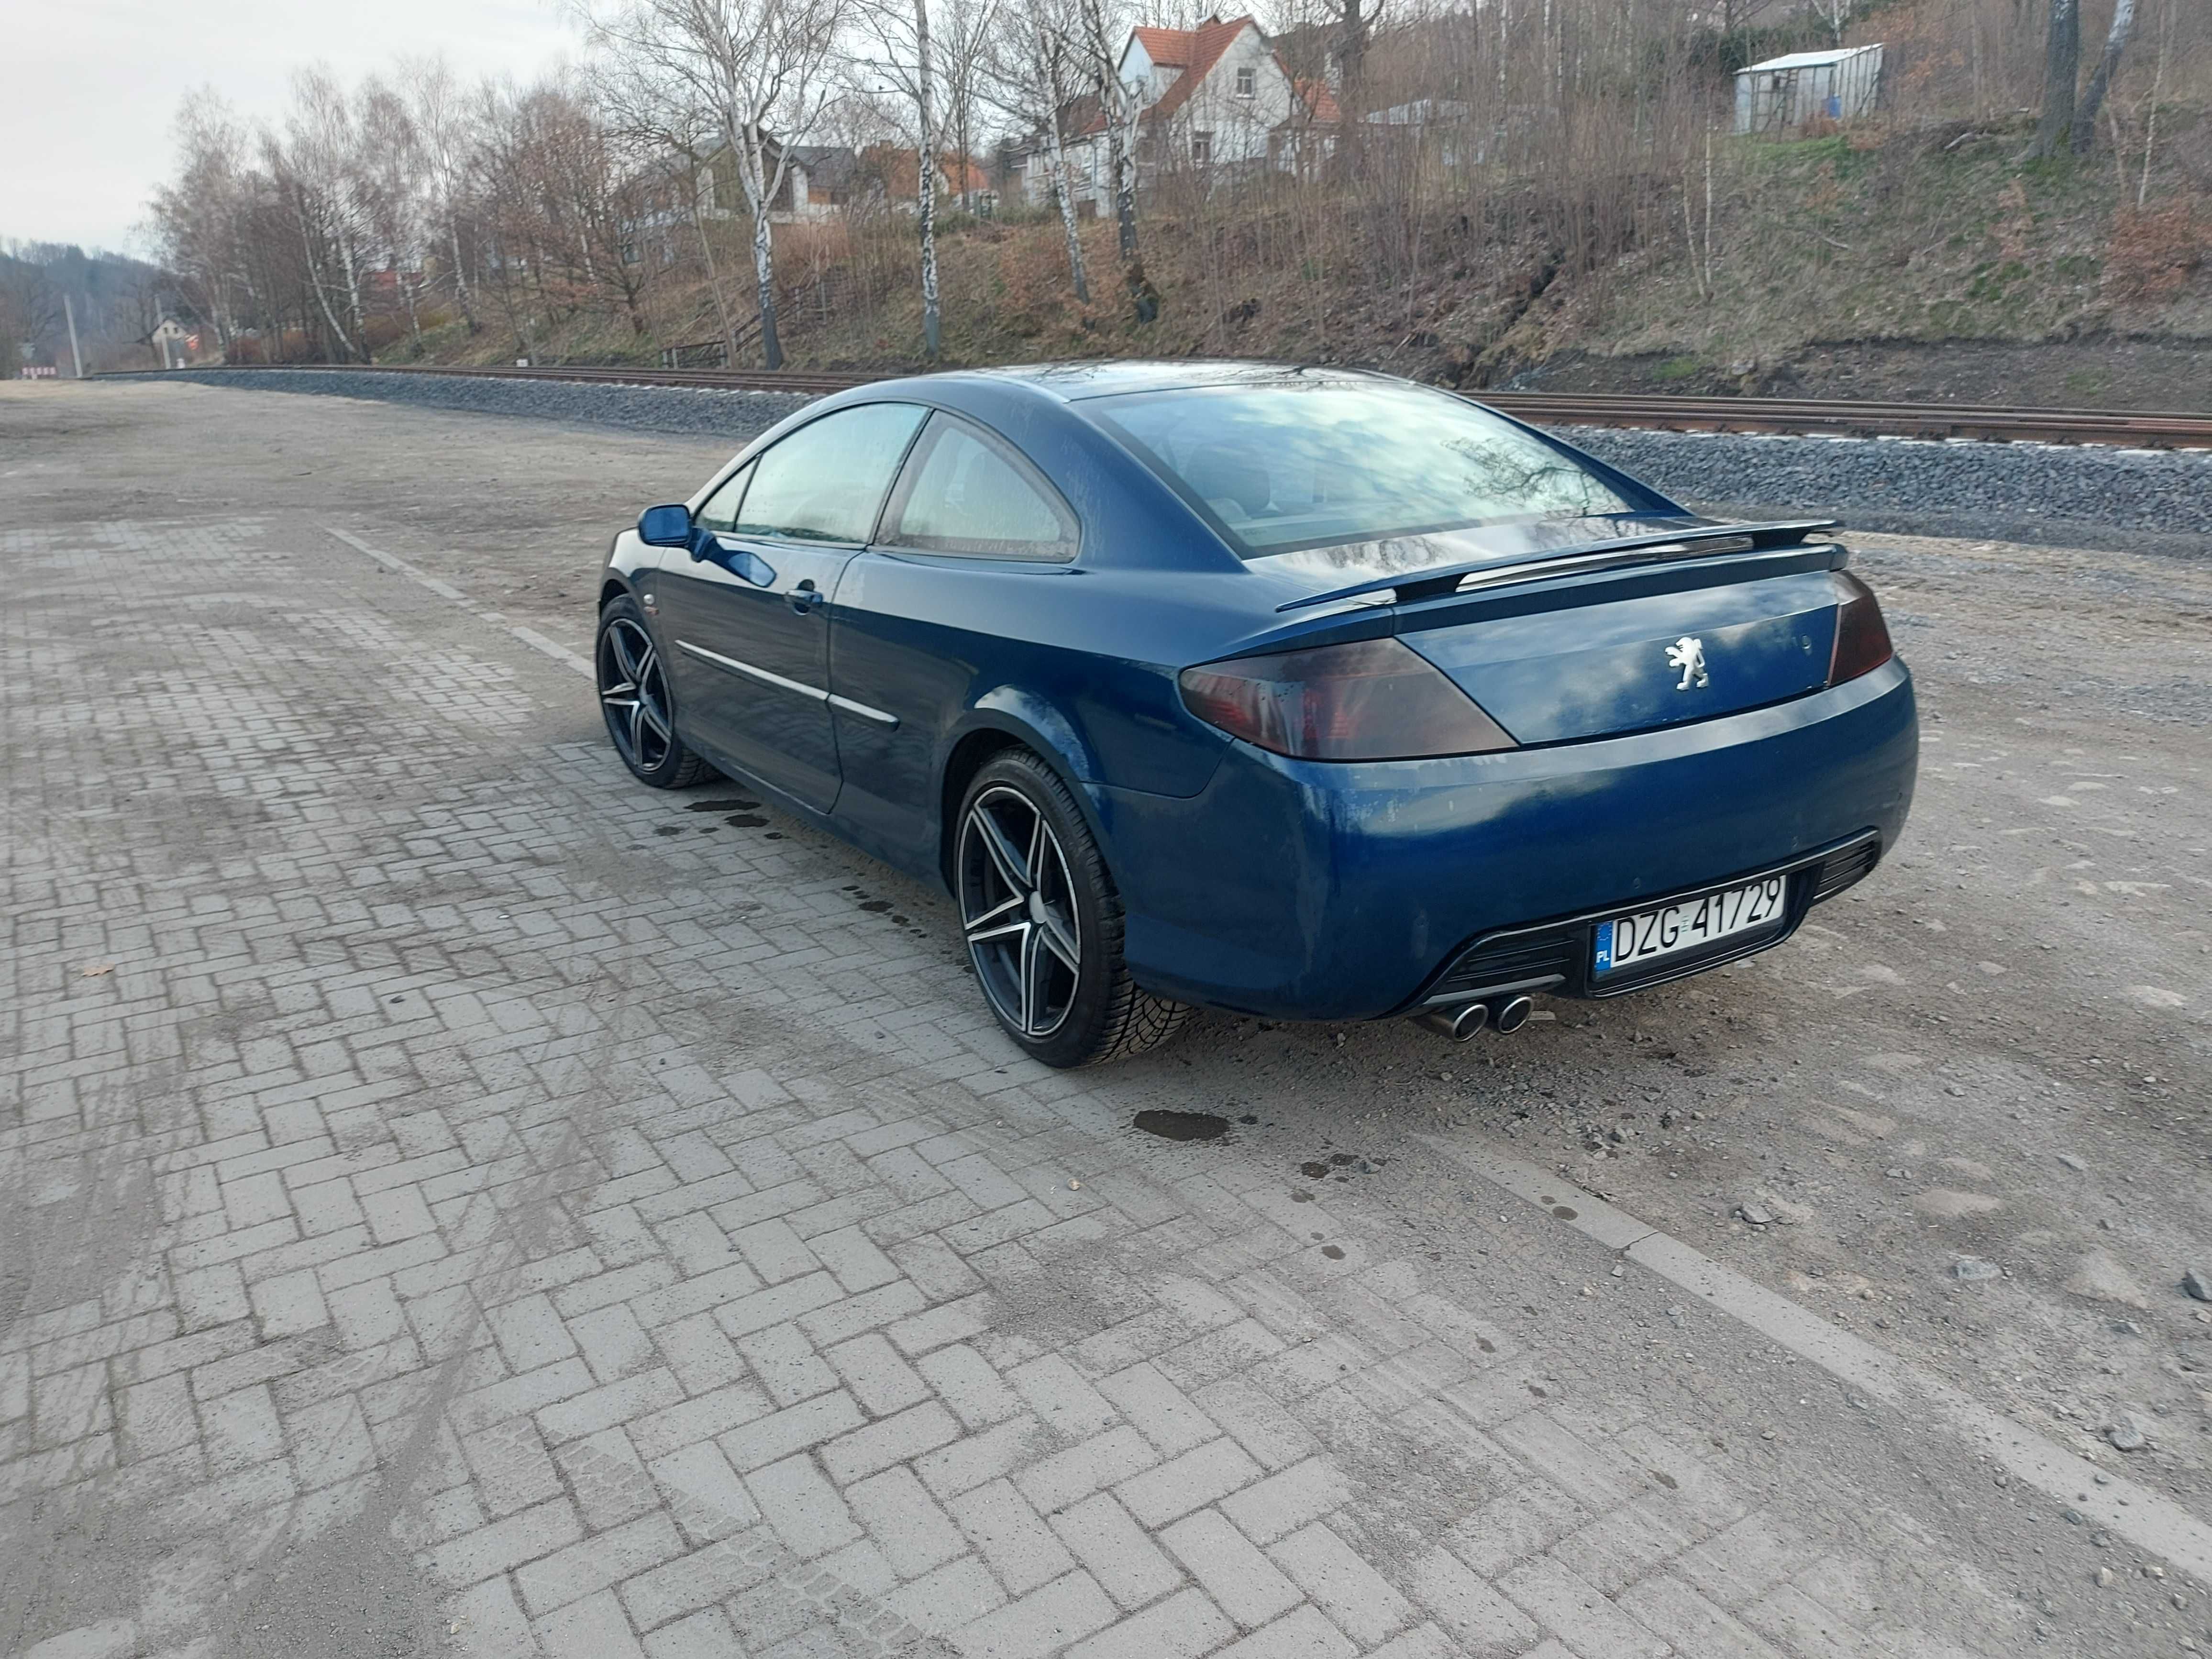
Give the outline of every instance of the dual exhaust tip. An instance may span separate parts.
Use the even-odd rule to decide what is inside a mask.
[[[1509,1035],[1522,1028],[1534,1009],[1532,997],[1516,994],[1493,1006],[1486,1001],[1476,1001],[1431,1010],[1417,1017],[1419,1024],[1458,1042],[1469,1042],[1486,1029]]]

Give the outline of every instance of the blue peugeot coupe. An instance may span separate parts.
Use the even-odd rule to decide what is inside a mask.
[[[1814,906],[1868,875],[1901,831],[1914,788],[1918,735],[1911,681],[1830,521],[1713,522],[1558,440],[1449,393],[1370,374],[1251,363],[1083,363],[886,380],[814,403],[754,442],[684,504],[652,507],[615,540],[600,590],[599,691],[616,750],[642,782],[679,788],[718,770],[952,896],[981,991],[1012,1039],[1044,1063],[1066,1067],[1137,1053],[1170,1036],[1195,1006],[1304,1021],[1415,1016],[1457,1038],[1519,1027],[1536,995],[1602,998],[1675,979],[1781,943]]]

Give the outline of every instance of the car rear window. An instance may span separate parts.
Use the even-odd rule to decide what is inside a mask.
[[[1393,386],[1322,381],[1257,387],[1200,388],[1097,398],[1084,407],[1195,505],[1202,505],[1243,557],[1497,523],[1648,511],[1650,502],[1630,501],[1613,483],[1530,433],[1448,394]]]

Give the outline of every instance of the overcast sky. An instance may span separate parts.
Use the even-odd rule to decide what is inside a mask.
[[[293,70],[319,60],[349,83],[402,55],[441,54],[464,78],[502,72],[524,81],[580,52],[556,0],[10,0],[6,35],[9,62],[5,93],[0,93],[0,240],[58,241],[144,253],[135,231],[170,161],[172,120],[186,90],[210,83],[247,118],[280,116]]]

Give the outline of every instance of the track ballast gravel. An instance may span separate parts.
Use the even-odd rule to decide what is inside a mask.
[[[2199,556],[2212,550],[2212,453],[2133,451],[2105,447],[1818,438],[1581,427],[1559,428],[1559,435],[1664,491],[1701,507],[1750,514],[1828,514],[1866,530]],[[180,371],[168,377],[237,388],[314,393],[641,430],[724,436],[738,447],[811,400],[795,394],[368,371],[362,370]]]
[[[376,371],[224,369],[136,377],[182,380],[236,389],[270,390],[387,401],[430,408],[573,422],[636,430],[726,436],[737,447],[813,399],[786,393]]]

